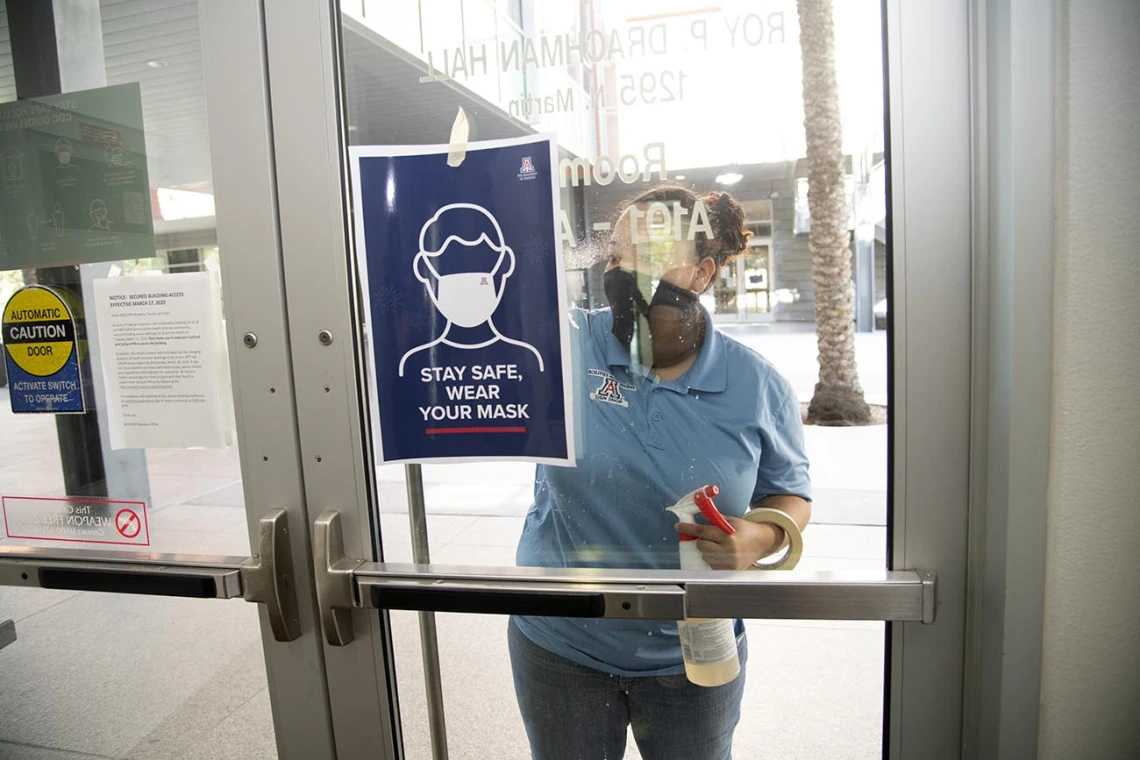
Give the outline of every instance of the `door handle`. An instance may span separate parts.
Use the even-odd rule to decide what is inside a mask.
[[[247,601],[265,604],[270,624],[275,640],[284,642],[296,640],[301,633],[296,584],[289,541],[287,514],[284,510],[277,509],[262,517],[259,523],[258,544],[259,554],[244,561],[240,568],[244,597]]]
[[[647,619],[718,618],[864,620],[934,623],[936,608],[936,574],[923,570],[834,571],[761,573],[749,571],[653,571],[607,569],[495,568],[361,563],[352,571],[361,607],[431,611]]]
[[[571,590],[557,592],[534,590],[480,588],[474,587],[460,588],[429,584],[396,584],[380,583],[369,586],[371,605],[379,609],[410,610],[422,610],[442,612],[596,618],[605,617],[606,607],[605,593]]]
[[[351,609],[356,607],[354,589],[354,572],[363,562],[345,558],[340,513],[334,510],[325,510],[314,523],[313,542],[315,585],[322,627],[326,640],[331,646],[346,646],[354,640]]]
[[[538,578],[521,578],[512,583],[450,581],[430,576],[426,578],[380,572],[358,573],[367,563],[345,557],[339,511],[327,510],[314,523],[314,570],[323,631],[331,646],[345,646],[353,641],[352,609],[361,608],[554,616],[680,619],[684,617],[684,589],[675,583],[659,584],[590,582],[590,576],[563,579],[571,582],[545,582]],[[372,569],[385,566],[366,565]]]
[[[685,617],[685,590],[678,583],[653,584],[591,581],[584,577],[582,582],[549,582],[523,578],[504,578],[500,580],[478,580],[442,577],[428,578],[407,576],[397,572],[378,575],[359,573],[355,581],[363,605],[379,609],[414,610],[444,612],[590,618],[665,619],[677,620]]]
[[[43,567],[38,570],[39,588],[104,592],[207,599],[226,595],[219,593],[219,579],[216,573],[167,569],[144,572],[122,569],[84,569],[68,567]]]
[[[195,598],[239,598],[265,604],[271,628],[277,641],[297,640],[301,632],[297,592],[289,541],[289,532],[286,512],[278,508],[259,520],[258,556],[249,558],[173,554],[42,549],[27,547],[6,547],[0,550],[0,585]]]
[[[6,547],[0,550],[0,586],[9,586],[196,598],[230,599],[242,597],[242,581],[240,569],[244,557],[58,549],[23,547]]]
[[[345,646],[353,641],[352,610],[364,608],[466,613],[679,620],[687,618],[826,619],[934,623],[936,575],[926,570],[785,573],[653,571],[577,568],[495,568],[367,563],[345,557],[339,512],[328,510],[316,520],[314,532],[314,570],[323,631],[330,646]]]

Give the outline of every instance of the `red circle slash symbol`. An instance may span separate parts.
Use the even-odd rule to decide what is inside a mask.
[[[137,514],[132,509],[122,509],[116,514],[115,523],[118,532],[127,539],[133,538],[139,535],[141,528],[141,522]]]

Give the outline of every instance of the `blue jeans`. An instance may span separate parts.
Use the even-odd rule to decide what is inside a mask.
[[[712,688],[693,685],[684,674],[668,676],[622,677],[586,667],[549,652],[528,639],[512,620],[508,627],[508,640],[516,694],[534,760],[618,760],[624,756],[628,726],[631,730],[643,760],[731,760],[733,733],[739,719],[747,656],[746,639],[740,638],[741,675],[729,684]]]

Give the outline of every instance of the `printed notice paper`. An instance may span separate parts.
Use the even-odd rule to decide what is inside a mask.
[[[225,384],[225,360],[219,285],[214,272],[98,279],[94,283],[98,329],[106,388],[111,448],[222,448],[228,445],[228,395]]]
[[[355,229],[371,344],[368,354],[373,422],[379,432],[375,449],[378,462],[459,462],[491,459],[567,464],[574,462],[568,332],[558,225],[559,211],[554,143],[548,135],[470,144],[460,166],[448,165],[449,146],[357,146],[350,149],[353,190],[356,201]]]

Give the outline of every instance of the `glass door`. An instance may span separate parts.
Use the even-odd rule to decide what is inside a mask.
[[[771,321],[772,311],[770,280],[770,241],[750,239],[746,250],[734,261],[721,268],[711,289],[711,299],[713,307],[710,312],[718,322],[729,323]]]
[[[374,406],[373,453],[384,438],[387,359],[380,338],[385,324],[443,312],[444,278],[427,304],[399,284],[417,251],[378,258],[368,238],[373,209],[412,215],[417,191],[394,180],[372,192],[367,163],[375,146],[447,144],[459,108],[482,141],[555,133],[560,160],[552,165],[561,209],[587,223],[560,236],[561,256],[585,263],[604,286],[570,316],[571,393],[579,436],[570,466],[504,462],[378,466],[375,509],[384,562],[432,562],[431,569],[357,568],[359,602],[389,611],[406,756],[613,757],[880,756],[883,746],[886,620],[899,619],[869,603],[882,593],[922,620],[922,575],[887,570],[887,431],[885,410],[850,428],[802,423],[819,374],[816,330],[785,320],[763,330],[707,330],[684,375],[657,374],[655,306],[623,346],[614,277],[635,278],[641,303],[655,304],[671,279],[694,293],[708,329],[724,314],[743,324],[767,309],[769,240],[775,239],[785,274],[798,273],[800,291],[811,292],[812,252],[805,235],[792,235],[791,199],[796,173],[808,172],[798,23],[794,7],[758,14],[743,5],[714,12],[694,4],[596,3],[537,3],[523,8],[524,37],[475,34],[471,18],[490,18],[480,29],[505,28],[508,10],[468,1],[459,16],[423,17],[424,45],[399,46],[401,21],[376,8],[341,5],[341,23],[349,170],[357,172],[349,199],[357,264],[367,271],[361,308],[372,339],[365,383]],[[790,582],[779,571],[717,572],[679,568],[681,547],[665,507],[708,483],[724,491],[716,503],[736,519],[752,507],[781,506],[804,527],[804,554]],[[835,9],[836,66],[847,74],[838,101],[857,104],[844,144],[848,151],[885,151],[879,2]],[[717,688],[696,687],[686,678],[676,618],[737,618],[742,675]],[[838,587],[851,594],[850,611],[799,608],[794,614],[773,602],[787,592],[810,597]],[[859,374],[879,381],[867,390],[886,399],[886,335],[854,358]],[[512,119],[513,92],[492,89],[487,81],[505,68],[522,76],[533,109]],[[750,101],[726,70],[783,83],[764,102]],[[445,81],[420,83],[415,64],[393,72],[389,62],[403,54],[446,73]],[[512,282],[507,279],[494,320],[508,334]],[[732,568],[765,558],[772,546],[743,549]],[[515,161],[503,173],[503,194],[524,182]],[[516,308],[544,314],[537,287]],[[713,270],[711,289],[692,271],[703,259]],[[500,211],[494,210],[507,244],[521,251]],[[467,364],[442,350],[432,368]],[[767,710],[775,691],[795,714]],[[396,118],[421,124],[415,136],[395,129]],[[397,94],[406,107],[398,118],[383,108]],[[519,255],[513,280],[539,263]],[[458,193],[439,192],[438,206],[470,199]],[[470,451],[497,443],[476,432]],[[462,268],[445,246],[437,261]],[[521,324],[512,336],[540,345]],[[693,230],[707,211],[710,232]],[[401,308],[388,308],[392,293],[401,293]],[[480,160],[471,142],[465,163]],[[716,434],[720,413],[730,433]],[[754,450],[736,450],[740,435]]]
[[[555,756],[561,750],[657,757],[695,734],[643,719],[663,690],[689,701],[724,696],[715,721],[695,727],[747,756],[766,751],[805,756],[953,757],[959,752],[969,420],[969,288],[944,285],[970,282],[966,13],[947,1],[903,17],[897,3],[785,3],[766,8],[584,2],[504,4],[466,0],[444,6],[359,2],[266,8],[270,81],[290,82],[272,100],[281,223],[305,482],[337,753],[344,757]],[[687,570],[667,506],[704,484],[721,487],[717,502],[730,517],[776,507],[803,531],[802,553],[795,570]],[[854,336],[845,176],[855,156],[887,167],[889,330]],[[745,203],[771,202],[771,309],[776,330],[734,340],[715,326],[723,279],[748,259]],[[465,383],[447,354],[490,347],[523,357],[483,364],[479,377],[517,381],[550,368],[563,384],[563,428],[547,425],[542,457],[527,448],[535,427],[475,403],[523,386]],[[677,621],[732,619],[743,673],[720,692],[690,686],[682,660]],[[648,327],[656,298],[704,328],[696,355],[666,358],[652,348],[691,334]],[[825,201],[810,204],[811,233],[796,233],[796,179],[812,176]],[[728,393],[759,418],[730,416],[718,429],[716,402]],[[743,568],[775,548],[780,532],[755,542],[737,556]],[[751,76],[763,76],[767,98],[762,105],[741,94]],[[722,374],[718,346],[749,367]],[[633,305],[625,329],[614,329],[622,292]],[[512,226],[542,222],[533,236],[513,237]],[[530,278],[536,269],[556,277],[557,289]],[[831,152],[821,159],[818,129],[826,129]],[[559,362],[521,371],[530,356]],[[548,734],[565,738],[552,753],[541,741]]]
[[[775,321],[772,280],[773,270],[771,255],[773,247],[773,199],[742,200],[741,207],[745,216],[745,226],[751,234],[745,251],[721,270],[710,291],[712,298],[703,299],[716,321],[725,324]],[[803,250],[792,252],[796,244],[795,234],[780,236],[782,249],[789,252],[789,271],[802,269],[805,257]],[[768,194],[778,196],[780,191],[774,190]]]
[[[750,240],[750,244],[746,251],[738,260],[738,269],[742,270],[740,281],[743,288],[742,301],[745,321],[758,321],[771,314],[770,271],[770,244],[760,241],[754,243]]]
[[[173,758],[334,757],[327,691],[311,596],[311,580],[274,196],[263,22],[258,3],[106,0],[76,3],[8,3],[4,45],[5,102],[0,103],[0,153],[4,155],[0,218],[0,308],[4,309],[0,397],[0,758]]]

